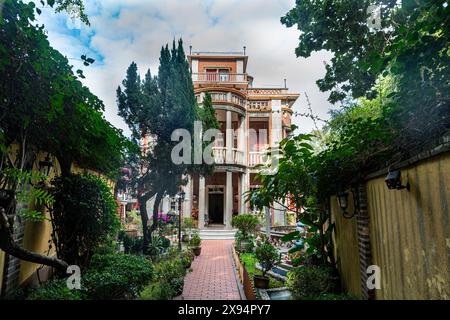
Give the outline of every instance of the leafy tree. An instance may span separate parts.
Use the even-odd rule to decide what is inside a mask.
[[[171,157],[173,148],[177,145],[179,141],[172,141],[172,133],[178,129],[185,129],[193,139],[194,120],[202,121],[204,131],[210,128],[218,128],[218,124],[214,117],[210,98],[202,107],[197,106],[187,60],[183,48],[181,38],[177,47],[174,40],[171,51],[167,45],[161,49],[158,77],[152,77],[149,69],[142,81],[138,74],[137,65],[133,62],[128,69],[126,79],[122,82],[123,90],[120,86],[117,90],[117,99],[119,110],[119,115],[123,117],[132,132],[133,137],[136,142],[145,137],[149,139],[148,149],[142,151],[129,157],[130,163],[135,177],[132,182],[138,197],[144,232],[144,251],[148,246],[150,235],[157,227],[159,204],[164,195],[173,195],[177,193],[179,186],[185,183],[185,175],[195,173],[206,174],[212,171],[211,166],[202,164],[198,165],[184,163],[180,164],[174,164]],[[147,201],[154,197],[152,224],[148,229],[148,219],[146,207]]]
[[[392,103],[392,113],[389,119],[391,126],[398,131],[395,144],[405,157],[416,152],[432,138],[438,137],[450,129],[449,105],[450,43],[450,7],[447,0],[400,1],[392,0],[369,0],[365,1],[347,0],[341,1],[327,0],[311,1],[296,1],[296,6],[280,19],[288,27],[296,25],[301,32],[296,52],[297,56],[309,57],[313,51],[327,50],[335,54],[327,68],[326,76],[316,82],[322,91],[331,91],[329,99],[333,103],[351,95],[355,98],[366,96],[372,98],[376,95],[375,84],[382,77],[390,76],[395,82],[395,89],[391,93]],[[381,28],[370,28],[368,9],[370,5],[378,6],[381,10]]]
[[[13,228],[16,215],[16,194],[21,193],[23,188],[30,188],[20,178],[30,174],[36,176],[32,171],[38,151],[46,151],[56,157],[60,165],[64,176],[70,175],[70,169],[73,163],[109,174],[116,172],[121,163],[123,151],[127,143],[120,131],[114,128],[103,118],[103,103],[78,81],[65,57],[50,46],[43,25],[34,25],[36,12],[41,13],[33,2],[27,3],[15,0],[5,0],[0,21],[0,185],[5,195],[1,207],[0,248],[9,254],[28,261],[47,264],[65,271],[67,264],[61,260],[36,254],[17,246],[13,240]],[[78,1],[46,1],[50,6],[57,5],[56,10],[66,10],[70,3],[81,6],[82,2]],[[17,172],[13,177],[7,172]],[[43,217],[35,215],[33,219]],[[46,196],[42,192],[39,197]]]

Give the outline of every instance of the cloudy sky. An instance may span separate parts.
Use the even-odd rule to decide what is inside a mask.
[[[315,83],[325,73],[324,62],[330,59],[330,54],[322,51],[307,59],[296,58],[294,51],[298,42],[299,31],[294,28],[287,28],[280,23],[280,18],[295,4],[293,0],[105,0],[85,0],[88,15],[91,23],[90,27],[82,25],[65,14],[56,14],[49,8],[44,8],[40,20],[46,26],[50,43],[68,57],[70,62],[74,67],[83,69],[86,78],[84,82],[91,90],[103,100],[106,106],[105,116],[113,124],[128,133],[126,126],[117,113],[115,93],[117,87],[124,77],[128,65],[135,60],[142,75],[149,67],[154,74],[157,70],[160,47],[176,38],[182,37],[187,53],[191,44],[194,51],[241,51],[245,45],[249,56],[248,73],[254,76],[254,86],[282,86],[285,77],[290,91],[301,93],[301,97],[294,106],[294,111],[307,112],[307,106],[304,93],[308,94],[315,114],[325,119],[329,118],[327,112],[331,106],[326,100],[328,95],[319,91]],[[313,128],[312,120],[302,117],[295,117],[294,122],[306,133]],[[91,67],[83,67],[79,57],[84,54],[97,60]]]

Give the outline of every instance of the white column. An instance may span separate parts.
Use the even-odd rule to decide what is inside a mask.
[[[226,175],[226,187],[225,198],[226,196],[225,205],[225,209],[224,222],[227,229],[231,229],[231,224],[233,205],[233,197],[232,176],[232,172],[227,170]]]
[[[281,104],[281,100],[272,100],[272,118],[271,147],[276,149],[279,145],[279,143],[282,139],[282,119]],[[285,225],[285,209],[280,205],[274,202],[274,225]]]
[[[227,110],[226,113],[226,163],[233,163],[233,156],[232,152],[233,144],[233,140],[232,119],[232,115],[231,111]]]
[[[238,149],[243,152],[243,156],[242,160],[244,165],[246,165],[247,162],[246,161],[247,151],[246,144],[246,131],[245,129],[246,119],[244,116],[240,116],[239,127],[239,131],[238,136],[239,134],[238,145]]]
[[[271,141],[271,145],[272,147],[277,146],[282,139],[282,119],[281,104],[281,100],[272,100],[272,115]]]
[[[185,187],[184,185],[185,198],[186,200],[184,201],[183,208],[183,217],[190,217],[192,212],[193,195],[193,191],[192,184],[193,184],[191,176],[188,176],[188,181],[186,185]]]
[[[247,213],[248,209],[247,211],[248,206],[246,202],[245,201],[246,197],[246,193],[249,189],[249,181],[248,176],[249,178],[249,173],[242,173],[241,176],[241,203],[240,214],[244,214]]]
[[[206,213],[206,193],[205,178],[201,176],[199,178],[199,192],[198,207],[199,211],[198,214],[198,225],[199,229],[203,228],[204,226],[204,217]]]

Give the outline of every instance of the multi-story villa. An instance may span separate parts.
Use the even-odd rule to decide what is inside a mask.
[[[289,92],[287,88],[269,88],[253,87],[253,77],[247,74],[248,56],[243,52],[194,52],[188,55],[197,102],[202,102],[205,92],[210,92],[217,118],[220,124],[221,137],[215,141],[213,152],[216,165],[214,175],[207,177],[192,176],[184,189],[186,198],[181,211],[184,217],[194,215],[198,217],[198,227],[202,229],[213,226],[217,228],[231,229],[232,216],[250,211],[244,200],[244,193],[250,189],[258,187],[255,166],[264,162],[266,151],[270,146],[275,146],[283,138],[287,136],[291,124],[292,106],[299,96],[299,94]],[[272,225],[285,225],[284,210],[280,207],[272,210]],[[171,208],[170,199],[164,199],[160,211],[165,212]],[[172,208],[176,207],[172,202]]]

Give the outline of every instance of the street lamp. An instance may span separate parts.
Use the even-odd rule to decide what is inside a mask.
[[[392,171],[389,170],[387,177],[385,178],[385,182],[388,189],[393,190],[391,189],[398,190],[407,189],[409,192],[410,188],[409,182],[408,181],[406,185],[402,185],[401,177],[401,173],[400,170],[396,170]]]
[[[339,206],[343,212],[343,217],[349,219],[353,217],[356,213],[357,207],[355,196],[353,192],[352,191],[353,196],[354,206],[353,213],[351,213],[347,212],[348,204],[348,199],[349,193],[345,191],[339,191],[336,196]]]
[[[185,199],[185,193],[184,191],[180,191],[178,195],[179,207],[178,214],[179,212],[178,223],[178,248],[180,252],[182,248],[181,241],[181,214],[182,204]]]

